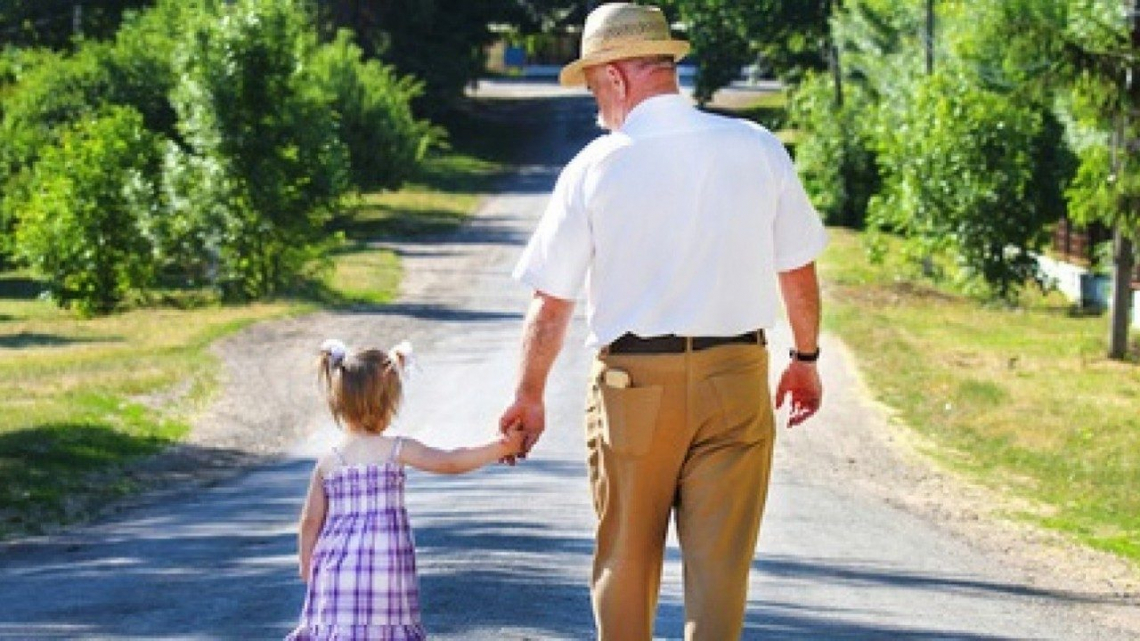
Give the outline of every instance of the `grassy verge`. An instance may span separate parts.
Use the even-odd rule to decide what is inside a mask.
[[[191,418],[215,390],[218,364],[207,348],[212,342],[252,323],[306,312],[324,306],[384,304],[396,296],[401,275],[398,257],[381,244],[388,239],[442,232],[457,226],[474,208],[502,167],[495,162],[459,152],[447,152],[428,159],[421,179],[396,192],[362,195],[335,225],[348,241],[334,256],[326,279],[293,298],[247,305],[198,304],[188,309],[138,309],[106,317],[84,319],[38,298],[39,285],[22,272],[0,273],[0,537],[40,531],[49,526],[84,519],[95,506],[137,489],[127,475],[115,473],[133,460],[162,450],[188,435]]]
[[[878,397],[897,411],[906,425],[924,434],[935,447],[927,453],[952,468],[1020,500],[1014,516],[1069,533],[1089,545],[1140,561],[1140,391],[1140,364],[1105,359],[1107,318],[1074,313],[1070,304],[1058,297],[1036,297],[1017,309],[984,306],[977,301],[933,286],[919,278],[911,267],[889,257],[879,266],[868,263],[859,234],[834,228],[833,243],[820,262],[826,298],[825,327],[841,336],[858,357],[860,368]]]

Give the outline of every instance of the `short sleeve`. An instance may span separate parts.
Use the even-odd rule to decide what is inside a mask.
[[[811,203],[784,146],[776,141],[779,148],[773,152],[778,156],[774,159],[775,175],[781,179],[781,187],[774,225],[775,266],[778,272],[790,271],[814,261],[827,245],[828,237],[820,216]]]
[[[561,173],[539,224],[512,273],[514,278],[543,293],[566,300],[574,300],[583,288],[593,250],[589,222],[582,192],[584,165],[580,162],[570,162]]]

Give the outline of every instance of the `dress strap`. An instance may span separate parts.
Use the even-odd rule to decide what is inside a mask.
[[[404,442],[404,437],[398,436],[394,438],[394,443],[390,451],[387,463],[397,465],[400,451]]]
[[[336,456],[341,466],[347,466],[348,464],[343,454],[337,446],[332,446],[332,451]]]

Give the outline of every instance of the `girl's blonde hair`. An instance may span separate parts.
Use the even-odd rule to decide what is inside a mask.
[[[350,352],[322,347],[318,363],[318,382],[326,396],[330,411],[338,424],[370,433],[379,433],[386,429],[399,409],[403,393],[399,368],[404,365],[396,361],[400,356],[392,356],[380,350],[370,349],[358,352]]]

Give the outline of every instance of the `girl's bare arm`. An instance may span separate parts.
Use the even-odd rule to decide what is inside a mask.
[[[520,451],[524,436],[521,428],[509,431],[497,440],[478,446],[443,449],[431,447],[412,439],[404,439],[399,456],[400,462],[420,470],[442,474],[460,474],[484,467],[505,457],[515,455]]]
[[[303,581],[309,581],[312,554],[325,519],[327,508],[327,499],[323,486],[320,465],[314,467],[305,503],[301,514],[298,532],[299,562],[299,571]]]

